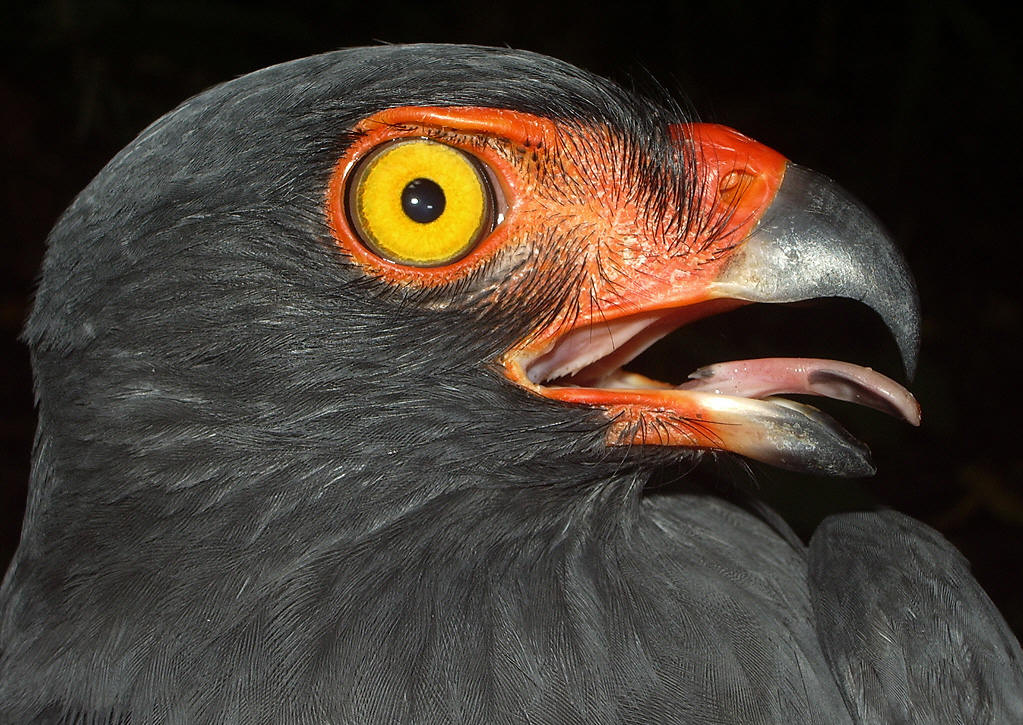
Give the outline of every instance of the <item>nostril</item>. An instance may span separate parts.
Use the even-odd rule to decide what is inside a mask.
[[[740,184],[743,173],[738,171],[732,171],[723,177],[719,184],[719,192],[724,193],[735,189]]]
[[[741,197],[754,181],[755,177],[747,172],[740,170],[734,170],[725,175],[720,181],[718,187],[719,200],[727,205],[731,204],[736,200]]]

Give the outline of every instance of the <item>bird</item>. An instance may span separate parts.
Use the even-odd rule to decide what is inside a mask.
[[[700,485],[705,468],[746,460],[824,476],[863,476],[874,471],[868,450],[832,417],[785,394],[845,399],[919,424],[920,408],[904,385],[859,364],[810,358],[766,358],[711,363],[676,385],[627,370],[638,354],[689,323],[746,305],[842,297],[863,302],[885,321],[911,374],[920,339],[917,295],[907,264],[876,218],[838,184],[728,127],[696,122],[678,101],[646,96],[547,56],[505,48],[420,44],[345,49],[277,65],[214,86],[154,122],[104,167],[52,230],[25,338],[31,350],[38,418],[29,496],[20,543],[0,589],[0,722],[16,723],[1023,723],[1023,655],[1018,642],[957,551],[936,531],[893,510],[827,517],[805,545],[768,506]],[[679,486],[650,485],[664,474],[680,478]]]

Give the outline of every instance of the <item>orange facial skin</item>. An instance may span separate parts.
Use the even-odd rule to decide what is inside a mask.
[[[499,361],[508,379],[546,398],[602,408],[614,420],[608,431],[608,444],[647,444],[726,448],[727,431],[714,424],[715,415],[696,402],[702,396],[687,396],[656,382],[625,374],[618,387],[549,386],[530,381],[527,368],[569,331],[637,316],[651,316],[652,328],[673,329],[685,322],[744,303],[716,297],[711,285],[732,251],[744,240],[780,187],[786,164],[784,157],[730,129],[705,123],[671,127],[670,159],[647,159],[625,138],[608,128],[562,123],[514,111],[466,107],[400,107],[377,113],[356,126],[357,137],[337,164],[328,191],[328,213],[333,233],[342,250],[369,274],[394,285],[418,288],[443,286],[472,276],[493,279],[490,303],[498,304],[529,279],[548,277],[563,286],[558,309],[544,316],[530,334],[506,351]],[[437,268],[412,267],[381,258],[365,247],[352,231],[344,208],[347,177],[365,154],[382,143],[404,137],[428,137],[474,154],[490,171],[504,198],[504,220],[466,256]]]

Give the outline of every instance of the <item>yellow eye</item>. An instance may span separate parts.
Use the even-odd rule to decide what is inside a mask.
[[[347,209],[353,228],[364,244],[377,254],[390,260],[413,266],[437,266],[452,262],[468,253],[495,225],[493,188],[485,172],[474,158],[456,148],[430,140],[417,138],[390,143],[375,150],[362,161],[351,178],[347,193]]]

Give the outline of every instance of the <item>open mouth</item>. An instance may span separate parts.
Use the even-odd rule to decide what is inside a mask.
[[[678,386],[626,370],[626,366],[655,343],[692,321],[737,306],[734,300],[716,300],[696,305],[629,315],[567,330],[542,347],[517,351],[506,357],[506,373],[513,381],[547,398],[603,408],[613,418],[608,443],[620,445],[671,445],[734,451],[781,467],[840,475],[865,475],[873,473],[868,450],[835,420],[815,407],[779,396],[789,394],[813,396],[845,401],[876,409],[914,425],[920,424],[921,412],[917,401],[903,385],[867,367],[836,360],[774,357],[720,362],[690,371],[687,381]]]
[[[920,319],[915,286],[904,259],[880,224],[865,207],[825,176],[791,163],[757,143],[721,127],[698,125],[687,130],[697,147],[708,219],[723,208],[731,210],[713,237],[690,248],[714,253],[700,258],[663,252],[671,243],[645,236],[634,250],[622,239],[612,253],[617,273],[612,283],[591,272],[575,306],[564,310],[562,320],[537,330],[505,353],[501,360],[507,379],[546,399],[600,409],[608,419],[604,439],[609,446],[667,446],[732,452],[783,468],[833,476],[863,476],[875,473],[867,448],[819,408],[783,396],[798,395],[847,401],[879,410],[917,426],[921,408],[904,386],[869,368],[847,362],[809,357],[768,357],[720,362],[690,371],[688,380],[676,386],[626,369],[638,355],[670,333],[696,321],[752,303],[786,303],[833,298],[851,299],[875,311],[894,338],[907,373],[912,375],[919,347]],[[738,187],[728,183],[736,174],[744,180]]]
[[[525,364],[525,375],[533,384],[551,387],[585,387],[620,390],[671,389],[704,392],[747,398],[762,399],[781,394],[797,394],[823,397],[864,405],[904,420],[913,425],[920,425],[920,406],[910,392],[897,382],[869,368],[841,361],[810,358],[767,358],[722,362],[701,367],[688,375],[689,381],[677,386],[624,370],[625,366],[650,347],[685,324],[688,318],[675,311],[635,315],[574,330],[557,339],[548,351]]]

